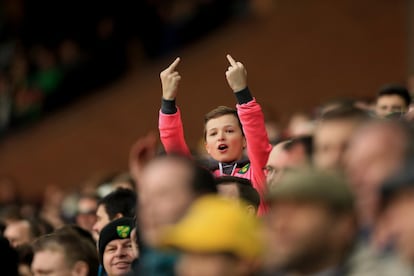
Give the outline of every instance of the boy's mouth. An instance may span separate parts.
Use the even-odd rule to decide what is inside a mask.
[[[224,151],[228,149],[228,146],[225,144],[221,144],[218,146],[218,150],[220,151]]]

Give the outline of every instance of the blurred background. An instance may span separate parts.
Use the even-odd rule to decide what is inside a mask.
[[[129,150],[136,139],[151,130],[156,131],[161,98],[160,72],[177,56],[183,58],[178,69],[182,76],[177,103],[182,111],[187,141],[194,150],[198,147],[203,128],[203,115],[217,105],[235,106],[235,100],[226,82],[224,73],[228,66],[225,56],[228,52],[247,66],[250,90],[264,108],[266,119],[276,136],[295,118],[315,113],[318,105],[335,99],[357,98],[368,104],[373,100],[379,88],[386,83],[409,84],[409,77],[414,71],[414,5],[412,0],[346,0],[340,1],[318,0],[151,0],[103,1],[1,0],[0,5],[0,195],[6,196],[11,193],[27,201],[39,201],[47,187],[76,188],[109,172],[127,171]]]

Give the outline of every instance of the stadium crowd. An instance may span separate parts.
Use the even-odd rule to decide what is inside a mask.
[[[193,153],[185,142],[180,110],[177,103],[181,78],[179,70],[180,58],[176,59],[160,73],[162,97],[158,127],[162,150],[158,143],[158,135],[151,133],[139,139],[130,148],[129,171],[90,181],[75,193],[68,193],[57,187],[47,187],[42,206],[33,206],[19,201],[10,178],[0,179],[0,257],[2,275],[171,275],[194,276],[309,275],[413,275],[414,271],[414,199],[414,179],[413,108],[409,90],[403,85],[388,84],[378,91],[373,102],[364,102],[359,99],[331,101],[320,105],[317,114],[301,114],[292,116],[288,129],[278,132],[264,115],[260,103],[267,99],[256,99],[248,87],[246,65],[227,54],[228,68],[224,70],[230,93],[235,95],[236,108],[219,106],[206,114],[203,137],[205,152]]]

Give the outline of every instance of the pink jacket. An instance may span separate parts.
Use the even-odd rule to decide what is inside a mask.
[[[265,166],[272,147],[269,142],[264,123],[264,117],[260,106],[255,99],[245,104],[236,104],[238,115],[242,124],[247,144],[247,150],[250,163],[245,166],[234,171],[233,176],[235,176],[249,179],[261,197],[261,203],[257,214],[261,215],[266,212],[267,207],[263,200],[266,189],[265,176],[263,170]],[[173,114],[165,114],[159,111],[159,128],[161,141],[167,153],[179,153],[187,156],[191,156],[190,151],[185,141],[183,128],[180,111],[177,107],[177,112]],[[220,177],[220,171],[216,169],[213,174]]]

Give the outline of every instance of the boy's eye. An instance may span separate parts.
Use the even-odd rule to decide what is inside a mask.
[[[229,133],[233,133],[235,131],[232,129],[227,129],[226,132]]]
[[[213,132],[209,133],[209,136],[213,136],[217,134],[217,132]]]

